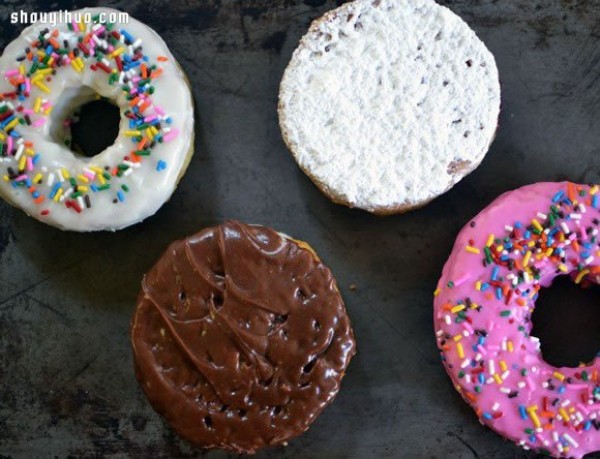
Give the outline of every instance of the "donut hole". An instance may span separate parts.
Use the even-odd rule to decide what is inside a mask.
[[[98,155],[114,144],[118,136],[121,117],[119,108],[112,100],[102,97],[93,89],[87,86],[65,90],[60,102],[55,105],[50,118],[51,123],[49,133],[53,141],[67,147],[76,155],[90,158]]]
[[[540,339],[541,350],[544,360],[551,365],[558,367],[577,367],[582,363],[591,363],[600,350],[600,286],[593,284],[583,288],[575,283],[567,276],[556,277],[551,286],[540,290],[535,309],[531,317],[532,325],[531,335]]]

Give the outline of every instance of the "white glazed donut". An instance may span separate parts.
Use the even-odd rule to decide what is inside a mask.
[[[0,196],[38,220],[66,230],[85,231],[122,229],[152,215],[170,198],[192,155],[194,122],[192,96],[184,74],[162,39],[149,27],[132,18],[126,23],[111,23],[107,21],[121,12],[107,8],[87,8],[70,13],[72,22],[36,23],[24,29],[20,36],[7,46],[0,60],[0,131]],[[120,109],[121,116],[119,133],[113,145],[91,158],[76,155],[59,139],[65,115],[76,106],[98,95],[111,99]]]

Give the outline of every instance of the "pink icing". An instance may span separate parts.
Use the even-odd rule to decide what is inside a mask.
[[[577,368],[553,367],[542,359],[538,340],[530,335],[532,325],[530,320],[539,288],[548,286],[558,274],[569,274],[577,282],[600,282],[600,256],[598,232],[600,199],[599,187],[562,183],[536,183],[501,195],[462,229],[457,238],[452,252],[444,267],[434,301],[434,319],[436,336],[444,365],[458,391],[476,412],[482,423],[527,449],[543,450],[557,457],[581,457],[587,453],[600,450],[600,361],[597,357],[591,364]],[[490,233],[496,238],[489,248],[493,260],[484,264]]]

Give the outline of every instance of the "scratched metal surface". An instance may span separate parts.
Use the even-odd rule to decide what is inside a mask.
[[[191,80],[198,111],[196,154],[173,199],[148,221],[115,234],[72,234],[45,227],[0,201],[0,454],[4,457],[88,456],[137,457],[191,457],[205,454],[177,438],[149,407],[134,377],[127,331],[141,277],[170,241],[230,217],[265,224],[310,242],[336,274],[354,324],[359,350],[349,369],[339,396],[306,434],[283,447],[262,452],[256,457],[533,457],[478,424],[475,414],[458,397],[440,364],[433,337],[431,294],[459,227],[500,193],[527,183],[545,180],[599,181],[600,170],[600,2],[571,0],[448,0],[444,2],[475,29],[496,56],[504,88],[499,134],[480,168],[445,195],[423,209],[406,215],[380,218],[329,203],[295,165],[280,138],[276,113],[277,89],[285,64],[310,21],[336,4],[330,0],[295,0],[185,1],[129,0],[104,3],[125,10],[155,28],[165,39]],[[10,11],[73,8],[72,2],[12,1],[0,5],[0,46],[17,36],[21,27],[9,24]],[[559,329],[578,325],[553,326],[551,315],[538,320],[557,341],[544,344],[559,359],[577,351]],[[585,309],[600,323],[596,308]],[[224,453],[210,452],[207,457],[226,457]],[[571,295],[557,295],[568,303]]]

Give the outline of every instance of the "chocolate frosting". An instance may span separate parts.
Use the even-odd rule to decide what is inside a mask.
[[[231,221],[172,244],[144,278],[131,330],[137,377],[153,407],[162,414],[179,434],[196,444],[207,448],[216,447],[250,453],[263,446],[279,444],[305,431],[337,393],[345,370],[355,352],[355,344],[348,316],[331,272],[306,244],[284,236],[268,228]]]

